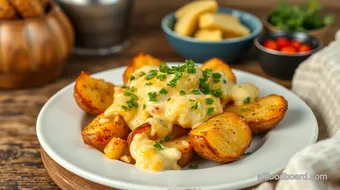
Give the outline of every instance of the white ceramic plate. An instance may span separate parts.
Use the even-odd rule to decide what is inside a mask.
[[[37,135],[41,145],[51,158],[68,170],[84,178],[107,186],[124,189],[145,189],[149,190],[162,189],[172,190],[187,189],[195,190],[212,189],[236,189],[251,186],[262,182],[257,176],[265,172],[272,174],[280,172],[296,152],[316,141],[318,132],[317,122],[310,108],[298,97],[290,91],[283,87],[275,83],[261,77],[242,71],[234,70],[238,83],[254,82],[259,88],[262,96],[274,93],[284,96],[288,100],[289,108],[285,117],[279,125],[265,135],[254,137],[251,146],[248,151],[253,152],[252,154],[234,162],[224,165],[220,165],[207,161],[199,162],[199,169],[186,169],[178,171],[168,171],[160,172],[140,171],[133,166],[119,161],[109,160],[100,152],[84,144],[81,137],[81,131],[85,114],[76,104],[73,97],[73,91],[74,83],[69,85],[54,95],[44,106],[39,115],[37,122]],[[116,84],[122,84],[122,74],[125,68],[121,67],[96,74],[94,76],[99,78],[103,78]]]

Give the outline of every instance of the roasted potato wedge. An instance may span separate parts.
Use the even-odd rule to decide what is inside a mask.
[[[189,134],[189,139],[196,152],[201,156],[206,159],[222,163],[230,162],[235,160],[241,157],[245,151],[250,145],[252,137],[251,131],[248,125],[243,117],[231,112],[225,112],[214,117],[203,123],[194,129],[191,130]]]
[[[74,89],[74,97],[79,107],[84,110],[84,111],[93,115],[97,115],[103,113],[113,102],[114,87],[115,87],[112,83],[104,81],[103,79],[97,79],[93,78],[86,72],[82,71],[78,77]]]
[[[124,84],[127,84],[129,81],[131,75],[137,70],[142,67],[146,65],[152,65],[159,66],[162,62],[162,61],[148,54],[140,53],[138,55],[134,57],[128,65],[123,75],[123,80]]]
[[[112,138],[105,147],[103,151],[104,153],[108,158],[117,160],[121,158],[124,154],[127,154],[128,150],[127,142],[121,138],[113,137]]]
[[[288,108],[288,104],[284,97],[277,95],[269,95],[259,99],[247,105],[237,106],[238,105],[227,106],[224,111],[232,112],[243,116],[251,129],[253,134],[260,133],[268,131],[274,127],[283,119]]]
[[[9,1],[12,6],[16,8],[16,9],[23,18],[33,17],[37,17],[42,16],[45,12],[40,0],[9,0]]]
[[[209,68],[215,71],[219,71],[223,73],[224,73],[228,80],[234,83],[236,83],[236,78],[229,65],[225,63],[220,59],[216,58],[213,58],[205,62],[204,63],[201,67],[202,70]]]
[[[82,136],[84,143],[94,147],[98,149],[99,150],[103,150],[104,148],[113,137],[124,139],[128,136],[129,130],[129,129],[123,118],[121,116],[115,115],[109,117],[105,117],[103,116],[105,115],[101,114],[95,118],[91,123],[82,130]]]
[[[135,135],[138,134],[144,133],[152,140],[158,140],[159,138],[157,134],[155,136],[151,136],[151,125],[148,123],[146,123],[138,127],[129,134],[128,139],[128,144],[130,145]],[[190,130],[190,129],[183,128],[177,125],[174,125],[172,131],[170,135],[169,135],[171,139],[175,139],[176,138],[181,137],[188,134]]]
[[[16,12],[15,8],[14,8],[9,4],[8,0],[0,0],[0,17],[1,21],[3,19],[13,19],[18,18],[18,16]]]
[[[190,163],[195,152],[192,145],[190,144],[188,135],[185,136],[171,140],[167,142],[163,142],[162,145],[172,148],[176,148],[181,151],[182,155],[178,162],[177,162],[179,166],[184,167]]]

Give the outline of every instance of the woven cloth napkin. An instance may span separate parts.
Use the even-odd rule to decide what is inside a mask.
[[[287,174],[303,174],[307,173],[312,175],[317,174],[327,175],[327,180],[280,180],[273,182],[266,182],[256,187],[255,190],[331,190],[340,189],[340,30],[336,36],[336,40],[332,42],[326,47],[312,56],[301,64],[296,71],[292,83],[292,91],[302,98],[311,108],[316,116],[318,121],[319,131],[319,135],[318,142],[296,153],[290,160],[283,172]]]

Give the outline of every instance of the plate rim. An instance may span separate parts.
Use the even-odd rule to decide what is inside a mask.
[[[106,177],[101,177],[88,171],[81,168],[54,152],[52,148],[48,144],[42,133],[42,116],[43,114],[49,106],[50,103],[61,94],[65,91],[74,86],[75,82],[74,81],[59,90],[52,96],[49,99],[44,105],[40,111],[37,119],[36,126],[36,132],[38,140],[41,146],[50,157],[59,165],[69,171],[83,178],[96,183],[106,186],[118,188],[139,189],[159,190],[160,189],[173,189],[170,187],[156,185],[136,184],[128,182],[117,180],[112,178],[108,179],[108,181]],[[267,180],[260,180],[255,176],[253,177],[235,182],[232,183],[232,187],[228,183],[213,185],[204,186],[182,187],[175,187],[175,189],[182,189],[182,188],[194,190],[203,189],[210,190],[214,189],[237,188],[242,188],[249,187],[263,182]],[[282,85],[263,77],[249,72],[236,69],[231,69],[236,72],[243,74],[252,76],[252,77],[264,79],[267,82],[277,86],[277,87],[289,92],[307,106],[309,110],[308,111],[312,113],[313,118],[311,118],[315,124],[314,132],[314,136],[311,141],[305,147],[309,146],[313,144],[317,141],[319,132],[317,120],[314,113],[307,103],[292,91],[283,86]],[[91,74],[91,76],[102,75],[102,74],[109,73],[115,70],[118,70],[126,68],[126,66],[121,66],[95,73]],[[281,172],[284,168],[285,167],[278,168],[273,171],[267,172],[270,174],[276,174]],[[166,64],[173,65],[178,65],[184,62],[169,62]]]

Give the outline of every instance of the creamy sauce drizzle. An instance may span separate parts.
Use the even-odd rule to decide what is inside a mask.
[[[244,84],[236,85],[226,79],[228,78],[221,72],[215,72],[221,75],[219,82],[217,82],[211,77],[207,82],[212,89],[221,89],[222,93],[219,98],[209,94],[205,94],[200,91],[200,80],[203,76],[202,70],[195,65],[196,73],[189,73],[184,71],[174,87],[167,85],[176,77],[175,74],[166,74],[159,71],[159,66],[144,66],[133,73],[133,79],[128,83],[129,88],[115,87],[114,100],[113,104],[106,110],[105,115],[113,115],[117,114],[123,117],[128,126],[132,130],[145,123],[151,124],[151,136],[157,134],[160,140],[171,133],[173,125],[177,124],[184,128],[193,128],[212,117],[223,112],[223,107],[233,100],[235,104],[243,104],[245,99],[249,99],[249,103],[259,97],[258,89],[252,84]],[[130,149],[132,157],[136,160],[136,167],[150,170],[179,169],[177,161],[180,157],[179,151],[175,148],[165,148],[160,151],[156,151],[152,145],[156,143],[146,137],[148,136],[142,135],[135,136]],[[130,108],[127,104],[132,96],[127,96],[126,92],[130,91],[133,86],[132,92],[136,97],[135,106]],[[156,76],[165,75],[163,78],[155,77],[147,80],[147,76],[154,71],[158,71]]]

